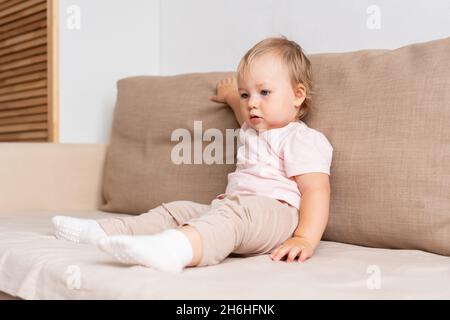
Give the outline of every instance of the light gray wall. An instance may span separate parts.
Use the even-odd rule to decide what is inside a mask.
[[[110,137],[111,125],[116,96],[116,83],[118,79],[128,76],[159,73],[159,0],[60,0],[60,134],[60,143],[109,143]],[[74,11],[67,12],[74,4],[80,11],[80,29],[74,28],[77,24],[77,20]]]
[[[450,36],[450,0],[294,0],[81,0],[60,0],[61,26],[61,142],[108,143],[116,92],[115,83],[119,78],[141,74],[158,74],[167,75],[183,73],[234,70],[240,58],[252,45],[266,37],[282,34],[300,43],[307,53],[330,52],[339,52],[373,48],[385,48],[390,49],[412,43],[427,41]],[[82,30],[70,30],[63,24],[66,14],[65,7],[74,3],[81,8]],[[376,5],[379,10],[380,29],[369,29],[367,22],[373,21],[373,11],[366,12],[371,5]]]
[[[268,36],[276,36],[282,34],[298,42],[307,53],[330,52],[341,52],[372,48],[384,48],[389,49],[412,43],[426,41],[450,36],[450,0],[229,0],[225,1],[217,0],[162,0],[161,5],[161,74],[170,74],[217,70],[235,70],[240,58],[252,45]],[[380,29],[369,29],[366,22],[372,15],[366,11],[372,5],[378,5],[380,12]]]

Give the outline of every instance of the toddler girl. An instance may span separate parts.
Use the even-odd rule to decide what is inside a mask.
[[[275,261],[283,259],[302,262],[311,257],[319,244],[328,220],[330,193],[329,179],[333,148],[323,134],[309,127],[301,120],[310,110],[311,86],[311,65],[298,44],[283,37],[264,39],[250,49],[240,61],[236,77],[225,78],[218,83],[213,101],[229,104],[241,126],[239,133],[240,146],[238,150],[236,170],[228,175],[228,182],[225,192],[219,195],[208,205],[187,201],[177,201],[165,203],[141,215],[95,220],[56,216],[52,220],[57,238],[83,243],[92,243],[124,264],[140,265],[163,271],[178,272],[189,266],[202,266],[218,264],[231,254],[246,256],[270,253],[270,258]]]

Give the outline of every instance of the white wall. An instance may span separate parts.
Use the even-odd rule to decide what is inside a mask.
[[[450,0],[262,0],[162,0],[161,5],[161,74],[170,74],[217,70],[235,70],[240,58],[251,46],[265,37],[282,34],[298,42],[307,53],[330,52],[340,52],[372,48],[394,48],[411,43],[431,40],[450,36]],[[369,5],[378,5],[380,12],[380,29],[369,29],[366,23],[371,15],[366,12]]]
[[[73,142],[80,143],[108,143],[110,139],[111,125],[116,96],[116,83],[118,79],[134,75],[153,74],[159,74],[159,0],[60,0],[60,142],[65,143]],[[80,29],[76,29],[78,8],[80,15]],[[70,9],[75,5],[75,11]]]
[[[348,51],[372,48],[394,48],[411,43],[427,41],[450,36],[450,0],[281,0],[94,0],[61,0],[61,122],[61,142],[108,143],[116,92],[115,83],[121,77],[142,74],[157,74],[168,75],[182,73],[234,70],[240,58],[251,46],[265,37],[282,34],[300,43],[307,53]],[[65,6],[76,3],[81,9],[82,30],[69,30],[64,26]],[[368,29],[367,22],[374,14],[366,12],[370,5],[377,5],[380,11],[380,29]]]

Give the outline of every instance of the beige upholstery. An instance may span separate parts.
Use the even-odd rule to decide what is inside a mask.
[[[27,197],[14,196],[8,199],[8,207],[0,203],[0,291],[7,294],[0,295],[0,299],[16,297],[24,299],[245,299],[450,299],[450,258],[417,250],[395,250],[370,248],[326,241],[322,241],[314,257],[303,264],[296,263],[274,262],[265,255],[247,258],[229,257],[222,264],[203,268],[188,268],[182,275],[172,276],[139,266],[130,267],[119,264],[95,247],[57,240],[52,233],[51,216],[59,214],[89,218],[100,218],[124,215],[89,209],[100,197],[97,187],[100,179],[98,174],[80,174],[99,170],[99,160],[105,155],[105,147],[100,145],[74,145],[52,144],[24,152],[24,144],[12,143],[7,146],[0,144],[0,155],[5,155],[5,150],[16,156],[1,157],[3,166],[11,167],[21,162],[21,169],[30,172],[40,170],[51,174],[52,185],[47,185],[45,190],[28,191]],[[14,174],[9,174],[7,179],[0,180],[0,188],[3,192],[13,183],[16,191],[36,183],[32,174],[21,176],[20,180],[14,180]],[[39,193],[44,197],[50,192],[60,204],[63,198],[71,203],[71,209],[61,210],[50,203],[37,201]],[[28,161],[30,154],[42,160],[53,154],[58,154],[59,160],[58,169],[53,170],[51,161]],[[79,174],[72,173],[70,184],[85,187],[71,190],[56,187],[68,184],[66,171],[60,168],[78,170]],[[76,154],[84,155],[82,167]],[[81,282],[76,281],[77,274],[81,276]]]
[[[307,121],[308,125],[321,131],[329,138],[334,150],[331,178],[332,195],[329,222],[323,239],[373,247],[413,249],[418,249],[450,256],[450,50],[450,38],[438,40],[410,45],[393,50],[366,50],[343,53],[326,53],[311,56],[316,87],[316,93],[313,98],[313,111]]]
[[[102,201],[101,184],[104,163],[107,145],[95,144],[64,144],[42,143],[0,143],[0,211],[47,210],[97,210]]]
[[[231,73],[212,72],[162,77],[154,76],[131,77],[117,81],[118,93],[112,132],[111,144],[108,152],[103,183],[105,199],[105,204],[99,208],[106,211],[140,214],[165,202],[180,200],[190,200],[208,205],[216,195],[224,192],[227,181],[227,174],[236,168],[233,162],[237,147],[231,155],[232,164],[226,164],[223,155],[221,164],[205,164],[202,156],[198,164],[194,156],[195,150],[199,150],[201,157],[209,141],[202,142],[202,138],[208,129],[222,132],[223,140],[219,144],[226,146],[225,130],[239,128],[232,111],[226,105],[213,102],[209,100],[217,82]],[[201,121],[199,133],[200,137],[191,144],[190,164],[177,164],[172,161],[172,150],[182,141],[190,143],[198,133],[194,133],[194,121]],[[179,129],[190,135],[190,139],[181,138],[175,133]],[[175,141],[170,141],[173,133]]]
[[[185,300],[208,299],[299,299],[450,299],[450,258],[416,250],[401,250],[377,249],[334,242],[322,241],[314,257],[302,264],[271,261],[268,255],[249,257],[229,257],[219,265],[185,269],[183,273],[174,275],[139,266],[127,266],[118,263],[108,255],[92,246],[57,240],[52,236],[50,218],[56,213],[49,211],[35,211],[9,214],[4,212],[0,214],[0,291],[26,299],[180,299]],[[81,217],[99,218],[117,216],[118,214],[97,211],[81,212],[65,210],[64,214]]]

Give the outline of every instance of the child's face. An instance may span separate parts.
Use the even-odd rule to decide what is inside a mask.
[[[275,55],[270,53],[256,58],[248,67],[246,71],[238,80],[239,93],[240,97],[240,105],[242,112],[245,116],[245,120],[249,126],[258,131],[284,127],[286,125],[291,122],[296,121],[296,116],[303,101],[305,96],[304,85],[299,85],[295,92],[292,86],[287,68],[283,65],[281,59]]]

